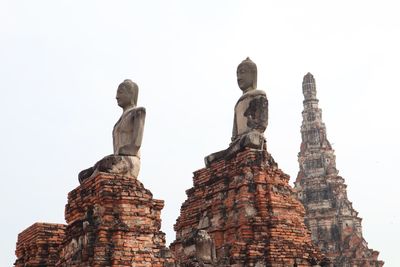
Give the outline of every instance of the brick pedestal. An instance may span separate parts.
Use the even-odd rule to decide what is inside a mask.
[[[304,209],[300,202],[296,199],[291,188],[288,183],[289,177],[280,170],[266,151],[246,149],[230,160],[222,160],[212,163],[210,167],[196,171],[193,178],[194,186],[186,192],[188,197],[181,207],[181,213],[175,225],[176,239],[171,245],[171,249],[182,266],[190,266],[195,260],[192,253],[188,253],[188,247],[193,235],[200,230],[206,230],[213,240],[215,246],[216,258],[210,266],[313,266],[323,262],[323,257],[318,250],[312,244],[310,234],[304,223]]]
[[[175,266],[169,249],[165,247],[165,234],[160,231],[161,222],[160,214],[164,204],[162,200],[153,199],[151,192],[145,188],[138,180],[132,177],[103,173],[99,173],[95,176],[86,180],[79,186],[68,194],[68,203],[65,209],[65,218],[68,225],[41,223],[36,223],[19,234],[16,253],[17,259],[15,266],[19,267],[28,266],[51,266],[64,267],[111,266],[158,267]]]
[[[65,217],[68,224],[66,231],[66,236],[60,254],[60,259],[57,266],[150,266],[165,266],[173,262],[165,245],[165,234],[160,231],[161,222],[160,213],[164,204],[162,200],[153,199],[150,191],[146,189],[138,180],[130,177],[100,173],[98,175],[87,180],[68,194],[68,203],[65,210]]]

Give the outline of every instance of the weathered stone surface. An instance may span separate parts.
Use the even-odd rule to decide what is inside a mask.
[[[211,163],[220,159],[228,159],[233,156],[239,151],[245,147],[258,149],[262,149],[265,143],[265,139],[263,134],[268,124],[268,102],[265,91],[257,90],[257,65],[248,58],[240,63],[237,69],[237,80],[239,87],[243,92],[243,94],[236,103],[234,111],[234,119],[231,142],[228,148],[225,150],[217,152],[205,157],[205,163],[208,167]]]
[[[295,189],[306,210],[305,222],[311,231],[313,241],[331,260],[331,266],[341,267],[366,266],[382,266],[384,262],[377,259],[379,252],[369,249],[362,235],[361,219],[348,199],[344,179],[338,175],[334,151],[327,138],[325,125],[322,120],[322,113],[317,103],[315,80],[309,72],[304,78],[303,82],[304,106],[302,127],[301,125],[302,142],[298,158],[300,169],[295,184]]]
[[[160,200],[153,199],[150,191],[146,189],[138,180],[125,176],[99,173],[95,176],[86,180],[78,187],[69,193],[65,213],[67,223],[66,234],[60,253],[60,259],[57,266],[164,266],[173,266],[174,262],[169,251],[165,246],[165,234],[160,231],[161,224],[160,213],[164,203]]]
[[[281,171],[266,150],[245,148],[229,160],[221,159],[212,163],[209,167],[196,171],[193,178],[193,187],[187,191],[187,199],[182,205],[180,215],[174,227],[176,232],[176,240],[171,244],[171,248],[180,266],[202,266],[194,264],[201,261],[194,245],[193,236],[199,231],[206,231],[211,238],[216,252],[215,258],[206,266],[233,266],[237,267],[266,266],[313,266],[317,264],[324,264],[324,258],[312,243],[310,234],[304,223],[304,208],[294,195],[292,188],[288,185],[289,177]]]
[[[140,168],[140,151],[143,135],[146,111],[144,107],[137,107],[138,92],[139,90],[137,84],[128,79],[119,85],[116,97],[118,105],[123,109],[123,113],[113,128],[113,146],[114,154],[105,157],[99,161],[92,167],[81,171],[78,176],[79,183],[97,174],[97,172],[107,172],[111,173],[131,176],[137,178]]]
[[[35,223],[19,234],[17,243],[16,252],[17,259],[14,266],[18,267],[31,266],[31,267],[38,266],[49,266],[47,267],[55,266],[59,258],[59,248],[65,236],[65,231],[66,225],[61,224],[39,223]]]

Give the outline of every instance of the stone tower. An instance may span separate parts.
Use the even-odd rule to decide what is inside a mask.
[[[302,113],[303,119],[301,129],[302,141],[298,158],[300,169],[295,184],[295,188],[298,196],[306,210],[305,222],[311,231],[313,241],[331,261],[331,266],[339,267],[368,266],[382,266],[384,262],[377,259],[379,252],[368,248],[367,243],[362,235],[361,219],[347,197],[346,186],[342,177],[338,175],[334,152],[327,138],[325,125],[322,120],[322,113],[318,105],[318,100],[316,96],[316,85],[312,73],[307,73],[304,77],[302,86],[304,97],[303,105],[304,109]]]

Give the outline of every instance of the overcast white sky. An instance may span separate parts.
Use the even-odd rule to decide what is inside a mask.
[[[204,166],[203,157],[213,152],[226,148],[230,140],[234,105],[241,93],[236,83],[236,66],[249,55],[258,66],[258,88],[266,90],[269,100],[269,125],[266,132],[268,148],[281,168],[294,180],[298,172],[297,154],[299,150],[302,103],[302,78],[308,71],[314,75],[328,137],[336,151],[337,165],[348,186],[348,197],[363,220],[363,233],[370,247],[380,251],[386,267],[400,267],[398,248],[400,243],[399,156],[400,144],[399,107],[400,27],[399,4],[395,1],[323,1],[319,0],[287,1],[98,1],[36,1],[0,0],[0,85],[1,153],[2,185],[0,189],[0,266],[10,266],[15,260],[14,251],[18,233],[37,221],[64,223],[64,206],[67,201],[67,193],[78,186],[77,173],[112,152],[111,130],[121,112],[115,101],[116,88],[123,79],[130,78],[140,84],[139,104],[147,109],[140,179],[156,198],[166,200],[162,215],[162,230],[167,233],[167,243],[174,240],[173,226],[188,188],[192,186],[192,172]]]

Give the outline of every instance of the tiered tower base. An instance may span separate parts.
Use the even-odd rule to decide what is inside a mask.
[[[175,225],[176,239],[171,246],[173,252],[178,262],[183,266],[195,266],[199,263],[208,265],[203,266],[234,266],[238,267],[265,266],[312,266],[325,264],[325,259],[316,247],[312,244],[310,234],[304,223],[304,208],[294,195],[292,188],[288,185],[289,177],[279,169],[267,151],[247,149],[228,160],[223,159],[213,163],[208,167],[195,172],[193,180],[194,184],[193,188],[187,190],[188,199],[182,204],[180,216]],[[201,230],[206,231],[213,241],[210,258],[193,251],[193,245],[196,241],[196,235]],[[202,259],[212,258],[207,263]],[[215,247],[215,257],[213,252]]]

